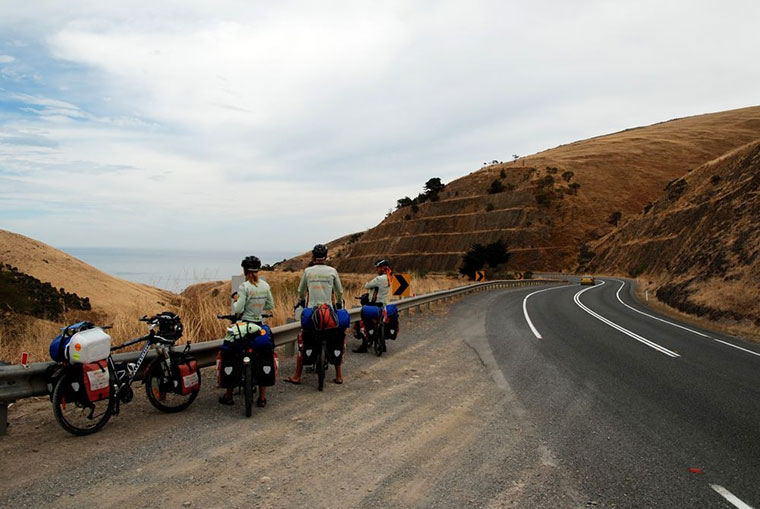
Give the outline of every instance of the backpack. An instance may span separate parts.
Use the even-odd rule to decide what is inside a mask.
[[[333,307],[327,304],[323,304],[314,307],[311,316],[313,327],[318,330],[332,329],[337,328],[339,324],[337,315]]]

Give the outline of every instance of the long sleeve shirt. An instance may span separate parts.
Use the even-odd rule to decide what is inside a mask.
[[[305,299],[308,292],[308,301],[307,306],[311,307],[323,304],[328,304],[332,305],[332,296],[334,292],[336,302],[342,302],[343,296],[343,288],[337,271],[332,267],[320,264],[306,268],[303,275],[298,288],[299,299]]]
[[[266,281],[260,279],[255,285],[247,281],[240,285],[238,292],[238,298],[233,305],[233,310],[235,314],[242,314],[242,320],[260,322],[262,319],[262,312],[274,309],[273,299],[270,287]]]

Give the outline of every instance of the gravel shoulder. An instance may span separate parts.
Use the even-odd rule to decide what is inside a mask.
[[[317,507],[585,507],[588,498],[580,492],[572,475],[544,444],[501,373],[494,367],[485,333],[485,310],[499,292],[482,292],[402,320],[402,333],[382,357],[349,352],[358,343],[350,337],[343,386],[328,383],[323,393],[316,390],[316,375],[305,375],[303,385],[295,386],[281,381],[293,372],[293,359],[282,360],[277,385],[268,391],[269,406],[246,420],[240,399],[231,408],[218,405],[214,369],[204,369],[202,393],[188,411],[173,415],[161,414],[149,405],[139,385],[134,400],[98,434],[83,438],[71,437],[56,425],[48,400],[25,400],[11,408],[9,433],[0,439],[0,507],[74,506],[123,507],[291,507],[302,504]]]

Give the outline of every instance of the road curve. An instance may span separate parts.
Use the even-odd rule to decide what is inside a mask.
[[[522,303],[506,295],[490,311],[486,321],[490,345],[501,371],[559,459],[569,464],[578,473],[585,491],[598,494],[600,505],[622,507],[723,507],[760,506],[760,443],[757,439],[760,428],[760,347],[661,316],[636,302],[629,280],[604,278],[593,287],[567,286],[540,292],[524,290]]]

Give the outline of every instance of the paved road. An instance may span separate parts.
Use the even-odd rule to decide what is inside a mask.
[[[640,305],[634,298],[630,281],[605,279],[593,287],[570,286],[523,290],[519,299],[513,294],[501,294],[490,306],[486,326],[489,344],[502,373],[557,458],[576,473],[583,490],[597,498],[601,506],[632,507],[733,507],[760,506],[760,347],[664,317]]]

